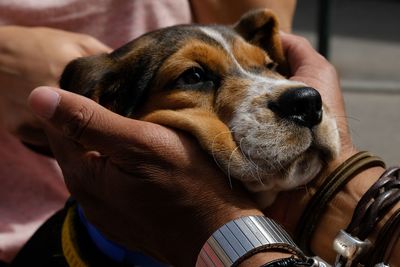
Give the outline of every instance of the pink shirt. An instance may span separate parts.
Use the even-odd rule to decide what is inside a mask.
[[[108,45],[115,48],[148,31],[167,26],[178,24],[190,23],[192,20],[189,1],[185,0],[0,0],[0,25],[45,26],[83,33],[91,35]],[[54,160],[36,154],[25,147],[14,137],[0,128],[0,260],[10,261],[22,246],[40,225],[57,210],[62,207],[68,195],[62,179],[62,175],[58,166]]]
[[[115,48],[148,31],[167,26],[178,24],[186,24],[192,21],[189,1],[185,0],[0,0],[0,25],[44,26],[57,28],[75,32],[90,34],[110,46]]]

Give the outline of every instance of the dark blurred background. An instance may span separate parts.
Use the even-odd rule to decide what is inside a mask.
[[[389,165],[400,164],[400,0],[298,0],[297,8],[294,23],[294,32],[304,36],[312,42],[317,49],[319,37],[318,31],[320,8],[322,3],[328,3],[329,26],[322,32],[329,37],[327,57],[337,68],[341,78],[353,140],[359,149],[363,149],[374,152],[384,158]]]

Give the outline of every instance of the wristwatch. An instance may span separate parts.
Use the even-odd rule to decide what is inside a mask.
[[[259,252],[272,249],[278,249],[288,252],[305,261],[306,257],[283,228],[271,219],[263,216],[246,216],[231,221],[219,228],[207,241],[200,252],[197,260],[196,267],[214,267],[236,266],[243,261],[253,255]]]

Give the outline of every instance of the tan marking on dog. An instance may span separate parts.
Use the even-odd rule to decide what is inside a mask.
[[[221,120],[228,124],[231,120],[237,108],[247,93],[245,89],[250,86],[251,82],[250,80],[245,79],[231,75],[231,76],[225,78],[224,82],[218,90],[219,92],[215,101],[215,112],[220,116]]]
[[[186,70],[195,67],[207,66],[210,70],[216,73],[225,73],[232,64],[232,60],[227,55],[225,51],[220,48],[203,42],[199,40],[190,40],[178,51],[172,55],[164,62],[157,75],[156,84],[156,88],[163,88],[171,81],[175,80],[181,74]]]
[[[191,40],[178,51],[167,59],[160,68],[156,76],[155,84],[152,90],[152,100],[145,104],[144,108],[140,112],[140,117],[157,109],[170,109],[174,110],[201,107],[209,111],[213,111],[214,90],[200,92],[192,90],[177,90],[168,84],[174,82],[182,73],[191,68],[196,67],[205,67],[213,72],[223,75],[227,72],[232,61],[222,49],[203,42],[199,40]]]
[[[265,51],[258,47],[250,44],[246,42],[241,38],[236,38],[232,45],[232,51],[234,56],[238,62],[243,68],[248,69],[252,67],[264,67],[267,63],[272,62],[272,60]]]

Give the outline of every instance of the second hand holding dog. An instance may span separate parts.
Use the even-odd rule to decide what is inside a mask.
[[[341,143],[340,154],[338,158],[329,164],[320,177],[308,185],[291,191],[282,192],[272,206],[264,211],[267,215],[280,222],[289,232],[294,233],[300,217],[312,195],[316,192],[321,185],[321,180],[332,172],[335,168],[357,152],[357,149],[353,146],[347,123],[345,108],[338,77],[335,68],[324,58],[313,50],[309,42],[298,36],[282,33],[282,44],[285,50],[293,75],[290,79],[303,82],[313,87],[319,91],[323,100],[335,118],[339,129]],[[344,229],[350,221],[355,207],[362,196],[384,171],[380,166],[366,170],[353,177],[337,195],[329,202],[329,206],[324,212],[311,239],[310,247],[315,254],[330,262],[334,261],[335,253],[332,247],[333,240],[340,229]],[[391,264],[398,264],[400,254],[394,252],[391,257]],[[381,226],[380,225],[369,239],[373,242]],[[393,251],[399,251],[400,242],[397,245]],[[395,209],[388,213],[393,213]]]

